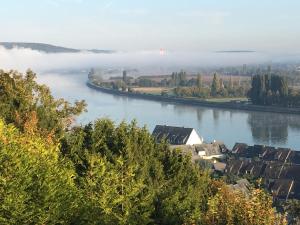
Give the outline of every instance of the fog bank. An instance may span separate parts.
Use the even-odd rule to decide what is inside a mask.
[[[97,54],[88,52],[72,53],[63,53],[49,54],[29,49],[19,48],[15,48],[10,50],[0,47],[0,68],[7,70],[12,69],[23,71],[30,68],[38,72],[42,72],[54,70],[71,70],[88,69],[92,67],[99,68],[135,68],[146,73],[156,73],[167,72],[182,69],[188,70],[194,68],[221,66],[239,66],[245,64],[260,64],[274,62],[281,60],[286,60],[299,59],[299,56],[277,56],[258,52],[236,53],[193,52],[170,52],[166,51],[163,55],[159,50],[155,51],[125,52],[119,52],[108,54]]]

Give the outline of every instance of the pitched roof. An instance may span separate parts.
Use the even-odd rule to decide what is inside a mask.
[[[246,160],[229,160],[226,167],[226,173],[230,174],[239,175],[243,175],[248,174],[254,177],[255,178],[261,177],[263,174],[265,170],[266,165],[264,162],[260,161],[255,161],[251,162]]]
[[[245,173],[250,175],[254,177],[255,178],[261,177],[266,167],[266,164],[260,161],[256,162],[250,162],[245,168]]]
[[[152,134],[157,142],[161,142],[164,138],[171,144],[174,145],[182,145],[186,144],[193,130],[193,128],[175,127],[171,126],[157,125],[154,130]]]
[[[286,156],[284,160],[284,162],[293,164],[298,165],[300,164],[300,152],[298,151],[293,151],[289,149],[288,149],[284,151],[288,152],[287,153]]]
[[[272,163],[267,163],[263,176],[264,177],[267,179],[277,179],[279,178],[281,173],[282,173],[283,168],[283,164],[282,163],[274,162],[270,162]]]
[[[204,143],[200,145],[195,145],[195,148],[196,152],[205,151],[206,156],[221,155],[222,153],[222,151],[221,153],[223,145],[222,147],[219,143],[210,143],[212,144],[206,143]]]
[[[284,165],[279,178],[281,178],[292,179],[300,182],[300,172],[299,174],[300,169],[300,165]]]
[[[232,151],[232,153],[236,154],[238,157],[249,158],[259,157],[263,152],[264,148],[264,146],[260,145],[248,146],[247,144],[241,143],[236,143],[233,148]]]
[[[245,173],[245,168],[249,163],[248,161],[242,160],[231,160],[227,162],[226,168],[225,170],[227,174],[242,175]]]
[[[245,151],[247,149],[248,145],[244,143],[236,143],[233,148],[232,151],[233,153],[237,153]]]
[[[270,185],[269,190],[272,192],[273,196],[279,199],[298,199],[299,201],[300,197],[300,183],[291,179],[278,179],[277,181],[276,179],[272,185]]]
[[[264,147],[265,146],[259,145],[256,145],[252,146],[248,146],[247,149],[246,149],[242,152],[238,153],[238,155],[239,157],[250,158],[258,157],[263,153]]]

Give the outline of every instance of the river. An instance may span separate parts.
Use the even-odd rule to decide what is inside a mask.
[[[85,99],[88,105],[88,112],[83,114],[78,119],[76,123],[85,124],[98,118],[107,117],[118,123],[124,120],[128,122],[134,119],[136,119],[140,127],[146,125],[151,133],[156,124],[189,127],[194,127],[207,143],[216,140],[223,141],[228,147],[232,147],[236,142],[242,142],[250,145],[255,144],[261,144],[279,147],[285,147],[300,150],[300,115],[292,115],[272,113],[243,111],[223,109],[214,109],[205,107],[178,105],[138,99],[135,99],[107,94],[91,89],[86,86],[87,77],[86,74],[61,74],[50,73],[39,75],[38,78],[39,82],[47,84],[51,89],[55,97],[62,97],[70,101]]]

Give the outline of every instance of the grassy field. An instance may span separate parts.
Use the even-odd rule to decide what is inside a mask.
[[[170,90],[169,88],[161,87],[135,87],[137,88],[133,88],[133,90],[138,92],[143,93],[152,94],[159,95],[163,92],[161,91],[165,91],[169,92]]]
[[[213,102],[223,102],[238,101],[246,101],[249,99],[245,98],[239,97],[241,98],[216,98],[206,99],[206,101]]]

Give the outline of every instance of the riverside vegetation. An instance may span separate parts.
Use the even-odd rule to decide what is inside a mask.
[[[142,92],[150,94],[159,94],[163,96],[174,96],[186,98],[198,98],[216,102],[221,101],[227,102],[232,101],[247,101],[248,98],[254,105],[293,107],[300,107],[300,92],[298,86],[289,85],[288,81],[290,77],[279,74],[269,72],[259,73],[250,77],[245,77],[241,83],[241,77],[233,79],[232,76],[227,77],[225,82],[224,80],[226,76],[223,76],[223,79],[215,72],[211,81],[212,82],[204,82],[202,77],[199,73],[195,78],[188,79],[186,72],[182,71],[178,73],[174,73],[170,76],[160,76],[160,82],[159,79],[140,77],[135,79],[126,75],[126,71],[122,78],[108,82],[103,82],[103,80],[93,69],[89,74],[89,78],[95,84],[103,87],[132,92]],[[295,77],[294,78],[290,82],[296,82]]]
[[[62,99],[55,99],[47,87],[36,83],[33,71],[27,71],[24,75],[14,71],[0,71],[0,215],[0,224],[162,224],[222,224],[261,225],[286,224],[284,217],[276,212],[272,205],[272,198],[263,190],[253,186],[249,197],[229,189],[223,181],[211,178],[209,172],[192,163],[189,155],[182,154],[179,150],[170,150],[167,143],[155,143],[147,128],[139,128],[134,121],[130,124],[122,123],[118,125],[108,119],[100,119],[84,126],[76,126],[73,121],[81,113],[85,110],[85,101],[79,101],[72,104]]]

